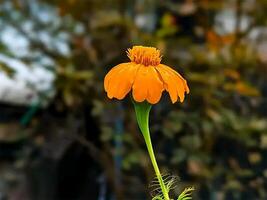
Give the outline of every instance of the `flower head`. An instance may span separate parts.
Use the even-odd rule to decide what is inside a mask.
[[[171,68],[165,65],[160,63],[161,59],[160,51],[153,47],[135,46],[131,49],[128,49],[127,54],[131,62],[123,63],[120,64],[111,69],[105,77],[104,82],[104,88],[108,96],[111,100],[112,98],[123,99],[132,89],[132,93],[133,99],[137,102],[141,102],[146,101],[152,104],[156,104],[160,99],[163,91],[165,90],[169,93],[172,103],[174,103],[179,99],[180,103],[184,101],[185,93],[189,93],[189,89],[186,81],[181,75]]]

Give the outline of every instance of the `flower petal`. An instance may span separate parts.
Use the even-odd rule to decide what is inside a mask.
[[[133,92],[132,92],[134,100],[138,102],[142,102],[142,101],[146,100],[150,103],[153,104],[157,103],[160,99],[162,94],[163,89],[164,91],[163,83],[158,74],[154,66],[144,66],[142,65],[139,69],[137,73],[136,78],[133,85]]]
[[[170,67],[166,65],[162,64],[161,65],[163,66],[167,69],[171,71],[171,72],[175,74],[182,80],[184,88],[187,94],[190,92],[189,88],[187,84],[187,82],[178,72],[174,70]]]
[[[130,63],[123,63],[116,66],[112,69],[110,71],[106,76],[104,80],[104,85],[105,91],[106,91],[109,98],[111,99],[114,97],[120,100],[124,98],[130,91],[136,75],[136,73],[139,67],[138,65],[128,62]]]
[[[184,93],[187,92],[188,94],[189,90],[189,89],[185,80],[180,74],[171,68],[165,65],[161,64],[156,67],[156,68],[160,75],[164,83],[164,87],[169,93],[172,103],[174,103],[178,100],[178,96],[180,100],[182,103],[184,100]]]

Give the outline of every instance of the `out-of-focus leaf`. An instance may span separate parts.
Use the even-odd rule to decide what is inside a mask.
[[[249,96],[260,96],[260,93],[258,89],[244,82],[240,81],[236,82],[238,83],[227,83],[224,85],[224,89],[227,91],[233,91],[238,93],[242,95]]]
[[[19,123],[8,123],[6,124],[0,124],[0,141],[9,142],[13,142],[17,140],[21,139],[22,136],[23,138],[21,130],[19,126]]]
[[[214,121],[218,123],[222,122],[222,116],[216,111],[212,109],[207,109],[206,112],[207,116],[208,116]]]
[[[261,153],[255,152],[250,152],[248,155],[248,159],[251,164],[255,164],[259,163],[262,159],[261,155],[259,154]]]
[[[171,160],[172,163],[174,164],[178,164],[182,162],[186,159],[187,155],[186,151],[184,149],[180,148],[173,151],[173,156]]]
[[[241,79],[240,78],[240,74],[237,70],[228,68],[229,69],[225,69],[224,72],[225,76],[226,76],[235,80]]]
[[[182,146],[191,150],[195,150],[199,148],[201,146],[202,142],[202,141],[198,135],[187,135],[181,138],[181,142]]]
[[[114,132],[112,131],[111,127],[104,126],[106,127],[102,127],[101,131],[102,133],[100,139],[103,141],[111,141],[111,140],[113,137]]]
[[[0,63],[0,71],[1,71],[5,72],[8,76],[12,76],[15,72],[12,68],[8,67],[6,64],[2,63]]]

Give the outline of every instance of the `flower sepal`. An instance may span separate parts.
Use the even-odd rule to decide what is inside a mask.
[[[152,105],[146,101],[140,102],[136,102],[132,97],[132,102],[133,102],[136,115],[137,122],[140,129],[143,135],[147,130],[147,126],[149,122],[149,114],[152,107]]]

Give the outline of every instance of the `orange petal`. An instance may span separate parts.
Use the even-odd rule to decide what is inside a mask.
[[[140,102],[146,100],[150,103],[153,104],[157,103],[160,99],[162,94],[163,89],[164,91],[163,83],[160,78],[154,66],[143,66],[142,64],[137,73],[136,78],[133,85],[133,97],[135,101]]]
[[[184,100],[184,93],[187,92],[188,94],[189,90],[186,81],[181,75],[171,68],[165,65],[161,64],[156,67],[157,70],[160,74],[163,80],[165,89],[168,91],[171,99],[172,103],[174,103],[178,100],[178,96],[180,100],[182,103]]]
[[[123,69],[124,69],[124,65],[128,64],[127,63],[124,63],[120,64],[112,68],[106,75],[104,79],[104,88],[107,93],[107,91],[110,83],[110,79],[111,79],[113,75],[117,73]]]
[[[190,90],[189,89],[188,84],[187,86],[187,81],[176,71],[174,70],[170,67],[166,65],[162,64],[161,64],[164,68],[170,71],[176,75],[182,80],[184,88],[187,94],[188,94]]]
[[[105,91],[106,91],[109,98],[111,99],[114,97],[121,100],[122,99],[130,92],[133,83],[138,69],[138,65],[131,63],[123,63],[118,65],[111,69],[109,73],[106,76],[104,80],[104,85]]]

